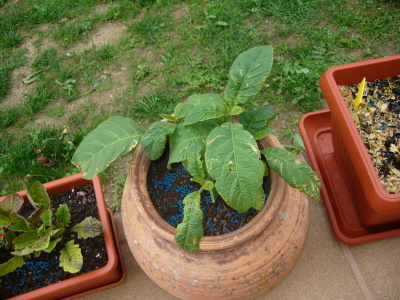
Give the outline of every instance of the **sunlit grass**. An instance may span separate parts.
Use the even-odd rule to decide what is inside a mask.
[[[71,170],[67,165],[71,149],[66,152],[63,163],[47,168],[27,168],[31,164],[36,164],[33,149],[31,129],[38,125],[34,137],[46,140],[54,138],[68,126],[72,140],[78,141],[82,131],[87,131],[112,113],[140,119],[144,124],[151,119],[158,118],[159,113],[171,113],[175,104],[193,93],[220,93],[226,80],[227,71],[233,60],[240,53],[256,45],[271,43],[274,47],[274,65],[266,88],[258,100],[264,104],[290,107],[291,111],[282,113],[300,115],[305,112],[321,109],[322,96],[317,83],[321,75],[329,66],[400,53],[400,1],[351,0],[317,0],[309,1],[287,0],[264,1],[260,0],[221,1],[188,0],[143,0],[139,1],[119,0],[108,1],[98,0],[27,0],[15,2],[0,0],[0,121],[1,157],[17,156],[19,160],[3,160],[0,166],[0,191],[13,191],[13,182],[29,174],[45,180],[63,176]],[[13,103],[2,106],[12,88],[11,73],[22,65],[26,70],[25,78],[35,78],[28,91]],[[127,27],[119,41],[111,42],[105,41],[100,45],[93,45],[93,35],[110,22]],[[61,124],[51,136],[37,123],[39,115],[53,119],[54,124]],[[289,122],[284,134],[293,140],[295,123]],[[86,44],[84,50],[72,50],[79,44]],[[27,40],[31,42],[30,50],[26,45]],[[19,153],[14,147],[21,148]],[[46,174],[51,169],[52,175]]]

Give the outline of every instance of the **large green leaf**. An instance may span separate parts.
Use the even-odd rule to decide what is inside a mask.
[[[271,70],[273,58],[273,50],[272,46],[258,46],[244,52],[237,57],[230,68],[229,75],[228,85],[225,91],[225,97],[231,104],[242,103],[247,103],[254,98],[255,95],[259,92]]]
[[[188,126],[184,126],[183,123],[178,124],[176,128],[174,133],[170,137],[170,153],[168,165],[176,162],[180,162],[187,159],[189,157],[195,157],[196,153],[200,153],[204,148],[206,139],[208,135],[211,131],[217,124],[214,120],[208,120],[210,121],[205,121],[200,124],[199,123],[192,125]]]
[[[63,267],[64,271],[70,272],[71,273],[75,273],[79,272],[82,267],[83,263],[83,257],[81,251],[81,250],[78,244],[74,244],[74,240],[70,240],[72,241],[67,242],[65,248],[60,251],[60,267]]]
[[[203,104],[208,104],[223,105],[223,102],[218,94],[208,93],[204,94],[195,94],[188,97],[184,103],[180,103],[176,106],[174,110],[174,114],[177,119],[185,118],[190,112],[190,111],[198,105]]]
[[[118,117],[112,117],[103,122],[95,129],[87,135],[77,149],[72,159],[73,163],[80,167],[84,178],[90,179],[106,169],[114,160],[128,154],[138,143],[144,132],[132,119],[116,116]]]
[[[142,138],[141,143],[143,149],[147,155],[151,160],[156,160],[161,156],[164,151],[167,139],[167,135],[169,135],[173,133],[176,127],[176,124],[165,122],[160,121],[152,124],[146,132]]]
[[[320,199],[320,187],[321,185],[316,173],[311,168],[308,164],[301,162],[296,155],[286,150],[281,148],[270,147],[262,150],[262,152],[266,158],[269,166],[274,170],[291,186],[298,189],[315,199]]]
[[[232,123],[228,122],[215,129],[208,135],[205,156],[205,160],[209,175],[216,181],[215,186],[217,191],[229,206],[243,213],[252,207],[257,209],[261,209],[264,199],[262,188],[262,182],[265,167],[260,159],[260,153],[256,141],[248,131],[244,130],[243,126],[239,123]]]
[[[196,191],[189,194],[185,197],[183,201],[184,205],[184,217],[182,222],[178,225],[176,230],[175,239],[179,246],[184,249],[193,252],[198,252],[201,238],[203,237],[204,231],[202,223],[203,221],[203,213],[200,207],[200,203],[201,195],[200,191]]]
[[[26,264],[22,256],[15,256],[3,264],[0,264],[0,276],[3,276],[7,274],[12,272],[18,268],[19,268]]]
[[[210,104],[199,104],[197,105],[188,113],[184,122],[184,125],[190,125],[199,122],[212,119],[217,119],[222,117],[225,115],[223,105],[215,104],[216,103],[212,103]]]
[[[274,118],[277,112],[273,109],[268,107],[255,107],[251,106],[249,109],[239,116],[239,121],[244,127],[247,130],[251,133],[256,140],[262,139],[267,135],[272,133],[272,130],[267,128],[268,121]]]
[[[36,208],[42,208],[46,210],[50,208],[50,199],[46,189],[40,182],[36,181],[31,184],[27,183],[28,182],[23,182],[25,189],[26,189],[28,198],[31,204]]]

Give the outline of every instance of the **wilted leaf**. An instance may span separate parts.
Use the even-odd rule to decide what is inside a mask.
[[[321,184],[316,174],[308,164],[300,162],[296,155],[286,150],[281,148],[270,147],[262,150],[262,152],[265,156],[270,167],[274,170],[291,186],[298,189],[315,199],[320,199],[320,188]]]
[[[19,249],[9,253],[15,256],[25,256],[30,254],[34,252],[35,251],[30,248],[30,247],[26,247],[28,248]]]
[[[36,208],[42,208],[47,211],[50,207],[50,199],[47,192],[45,188],[40,182],[37,181],[32,184],[30,184],[27,182],[23,182],[25,189],[26,189],[28,198],[31,204]]]
[[[175,239],[179,246],[184,249],[193,252],[198,252],[199,248],[200,241],[204,233],[202,222],[203,222],[203,213],[200,207],[200,203],[201,195],[199,191],[188,194],[183,200],[184,206],[184,217],[182,222],[178,225],[176,230]]]
[[[216,128],[208,135],[205,157],[208,173],[215,181],[215,186],[217,191],[229,206],[243,213],[252,207],[257,209],[261,209],[264,199],[262,188],[262,183],[264,171],[264,166],[260,159],[260,152],[256,142],[249,132],[245,130],[241,124],[228,122]]]
[[[74,240],[70,240],[72,241],[67,242],[65,248],[60,251],[60,267],[62,267],[66,272],[75,273],[79,272],[82,267],[83,263],[83,257],[81,251],[81,250],[78,244],[74,244]]]
[[[50,237],[52,236],[53,232],[54,231],[50,228],[49,228],[42,232],[40,236],[30,248],[35,251],[40,251],[49,247]]]
[[[74,226],[72,230],[78,233],[78,238],[83,238],[85,239],[91,237],[95,237],[103,233],[103,226],[101,222],[95,218],[90,216],[91,217],[86,217],[83,221],[78,224]]]
[[[18,214],[16,213],[11,213],[10,216],[11,223],[14,224],[9,228],[13,231],[22,231],[20,232],[28,231],[31,225],[27,220]]]
[[[37,156],[37,161],[43,166],[49,167],[54,165],[55,163],[55,162],[50,160],[48,157],[42,155],[38,155],[40,156]]]
[[[152,160],[156,160],[161,156],[164,151],[166,143],[167,136],[173,133],[176,127],[176,124],[165,122],[160,121],[152,124],[142,137],[141,144],[144,150],[148,157]]]
[[[72,159],[73,163],[80,167],[83,173],[83,177],[87,179],[91,179],[99,173],[105,170],[115,159],[126,155],[138,144],[144,132],[134,121],[128,118],[120,117],[112,117],[102,123],[95,129],[86,136],[77,149]]]
[[[8,215],[12,212],[18,212],[22,206],[24,202],[24,199],[19,195],[15,193],[7,196],[6,196],[4,200],[0,202],[0,212],[2,211],[6,213],[6,215]]]
[[[36,226],[40,226],[41,225],[43,220],[42,219],[42,215],[44,211],[44,209],[42,208],[38,208],[28,217],[27,221]]]

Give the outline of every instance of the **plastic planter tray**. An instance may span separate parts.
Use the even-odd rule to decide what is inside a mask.
[[[357,245],[400,235],[400,227],[393,224],[374,227],[373,229],[364,227],[360,221],[355,208],[348,183],[342,175],[337,162],[332,142],[331,127],[331,114],[329,109],[305,114],[299,122],[299,129],[305,145],[312,167],[318,174],[322,182],[321,193],[331,226],[333,233],[338,240],[349,245]]]
[[[110,224],[114,233],[114,237],[116,249],[117,249],[118,257],[119,262],[118,269],[120,273],[120,277],[115,281],[96,288],[79,293],[68,297],[62,298],[62,300],[70,300],[89,294],[106,289],[117,286],[124,282],[126,279],[127,273],[126,275],[126,270],[124,260],[123,260],[121,248],[119,243],[118,240],[115,222],[114,220],[112,211],[110,209],[106,209],[109,216]]]
[[[351,185],[351,192],[360,222],[365,226],[372,228],[376,226],[387,225],[391,223],[400,224],[400,194],[391,194],[386,192],[381,182],[375,167],[348,108],[338,87],[340,85],[350,85],[359,84],[364,76],[368,81],[400,75],[400,55],[391,56],[331,67],[321,76],[319,83],[322,92],[329,106],[331,113],[331,129],[333,146],[338,165],[343,175]]]
[[[97,176],[91,180],[86,180],[82,178],[82,174],[76,174],[43,184],[50,196],[76,188],[83,186],[89,183],[93,184],[100,219],[104,227],[104,232],[103,232],[108,259],[108,263],[103,267],[96,270],[67,279],[11,298],[12,299],[44,299],[48,300],[53,299],[72,299],[76,297],[118,285],[124,281],[126,277],[126,272],[116,234],[114,220],[111,211],[107,208],[104,200],[101,182],[99,177]],[[19,194],[26,199],[26,191],[20,191]],[[0,197],[1,202],[5,197]]]

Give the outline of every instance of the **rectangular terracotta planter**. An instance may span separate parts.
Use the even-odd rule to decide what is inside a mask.
[[[82,295],[119,284],[125,279],[126,274],[115,235],[115,228],[113,228],[113,222],[104,200],[101,182],[99,177],[96,177],[91,180],[82,179],[82,174],[76,174],[44,184],[47,191],[50,196],[70,190],[81,187],[89,183],[93,183],[95,196],[99,212],[99,216],[104,228],[103,234],[108,258],[107,264],[103,267],[81,275],[76,276],[60,282],[52,284],[12,298],[13,300],[26,299],[44,299],[48,300],[55,299],[63,299]],[[26,190],[17,193],[26,199]],[[1,196],[0,202],[5,198]]]
[[[368,81],[400,75],[400,54],[395,56],[387,57],[332,67],[323,74],[320,80],[320,86],[331,112],[331,128],[333,145],[339,167],[343,176],[348,183],[355,206],[361,222],[367,227],[372,227],[395,222],[400,222],[400,194],[390,194],[385,191],[381,183],[376,170],[353,120],[350,112],[337,85],[355,85],[360,83],[365,76]]]

